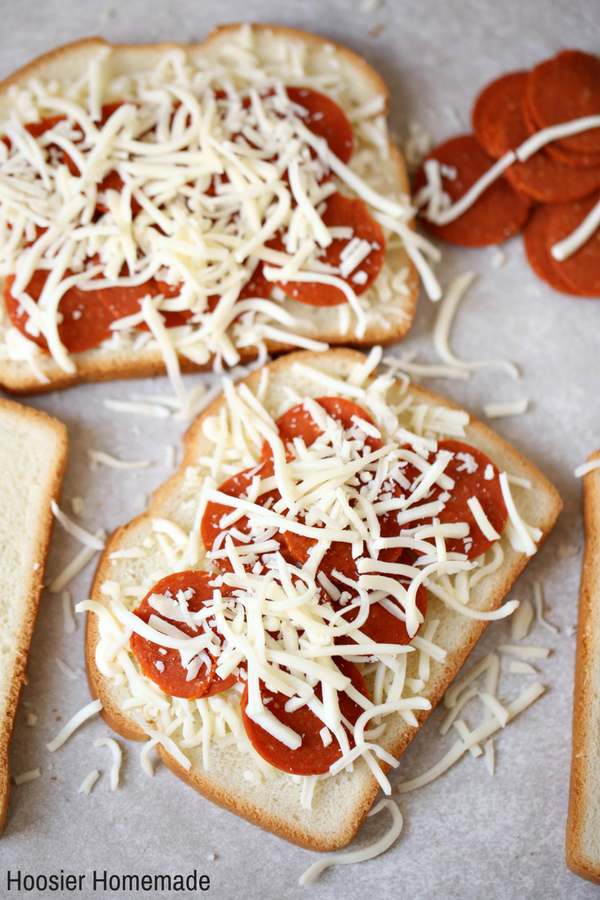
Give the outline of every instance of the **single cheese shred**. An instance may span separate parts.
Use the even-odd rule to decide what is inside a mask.
[[[94,700],[80,710],[69,720],[52,741],[47,744],[47,749],[53,752],[60,748],[85,721],[102,709],[102,704],[100,700]]]
[[[385,799],[372,808],[368,814],[370,816],[374,815],[386,808],[391,814],[393,821],[392,828],[378,841],[369,847],[363,849],[336,854],[331,854],[313,864],[299,879],[299,884],[307,885],[328,868],[335,866],[359,863],[376,857],[383,853],[391,847],[400,835],[403,827],[403,818],[397,805],[393,800]]]

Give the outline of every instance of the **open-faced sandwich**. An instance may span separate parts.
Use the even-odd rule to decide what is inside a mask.
[[[562,505],[555,490],[536,469],[486,427],[443,398],[374,371],[380,356],[341,349],[319,354],[301,352],[282,357],[235,385],[225,379],[224,394],[189,428],[181,470],[156,492],[148,511],[113,534],[100,561],[87,610],[87,660],[91,691],[102,701],[104,718],[123,736],[147,741],[144,754],[154,745],[165,763],[204,795],[282,837],[314,849],[340,848],[354,836],[380,789],[391,791],[386,775],[450,683],[489,621],[515,608],[516,600],[499,609],[508,589],[549,532]]]

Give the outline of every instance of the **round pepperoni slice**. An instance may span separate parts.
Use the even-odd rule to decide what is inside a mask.
[[[113,190],[120,194],[124,186],[124,182],[116,171],[114,170],[107,173],[98,185],[98,191],[99,195],[104,195],[106,191]],[[118,108],[122,106],[124,101],[119,101],[108,104],[103,104],[101,112],[101,118],[98,123],[98,127],[102,128]],[[99,199],[95,208],[100,212],[109,212],[110,209],[105,200]],[[142,208],[136,199],[132,198],[131,205],[132,215],[134,216],[138,214]]]
[[[201,523],[201,535],[205,548],[209,553],[214,548],[223,549],[226,541],[221,535],[230,533],[231,529],[248,536],[251,532],[248,516],[242,516],[231,525],[223,528],[222,519],[234,512],[234,507],[212,501],[207,504]],[[235,474],[218,488],[220,492],[229,496],[246,499],[255,477],[266,478],[273,476],[273,463],[267,462]],[[258,505],[270,508],[280,499],[279,491],[273,490],[259,496],[255,501]],[[282,534],[278,533],[272,537],[280,543],[280,551],[286,560],[293,565],[297,564],[296,558],[292,556]],[[227,557],[214,559],[214,564],[224,572],[230,572],[234,570],[231,562]],[[232,539],[235,546],[247,546],[248,542],[232,534]]]
[[[48,131],[55,127],[58,123],[65,120],[65,116],[54,116],[52,117],[43,117],[40,121],[29,123],[24,126],[27,131],[36,139],[40,137]],[[55,144],[49,144],[47,149],[50,150],[57,155],[58,159],[66,164],[71,174],[75,176],[79,176],[79,169],[68,154],[62,148]]]
[[[59,338],[69,353],[80,353],[97,346],[112,335],[110,325],[114,318],[99,298],[96,292],[79,290],[76,286],[68,289],[59,302],[58,311],[62,319],[58,326]],[[45,337],[41,335],[34,337],[25,329],[29,317],[11,292],[15,277],[11,275],[6,278],[4,290],[4,300],[7,312],[14,326],[27,338],[48,353],[48,345]],[[39,299],[50,272],[43,270],[36,270],[25,291],[36,303]],[[73,273],[67,269],[64,278],[70,277]]]
[[[504,142],[498,139],[498,124],[500,116],[508,109],[521,107],[525,83],[529,72],[512,72],[500,77],[485,87],[476,100],[472,114],[472,123],[475,136],[488,153],[495,158],[500,158],[505,152],[503,148]]]
[[[428,503],[439,499],[445,503],[444,507],[436,517],[441,524],[465,522],[469,525],[468,537],[446,539],[446,548],[448,552],[464,553],[469,560],[474,559],[489,549],[495,543],[483,534],[468,504],[469,500],[474,497],[478,500],[489,522],[498,534],[502,534],[508,518],[508,513],[503,497],[499,477],[499,470],[483,452],[471,446],[455,440],[443,440],[438,442],[438,448],[434,457],[429,457],[427,461],[433,464],[442,450],[455,454],[443,472],[456,482],[449,492],[435,483],[421,503]],[[421,474],[414,466],[412,474],[405,468],[405,475],[411,480],[413,474]],[[429,524],[429,520],[424,520],[423,525]]]
[[[495,158],[499,158],[510,149],[514,149],[526,140],[528,136],[538,131],[527,105],[525,89],[529,76],[529,72],[516,72],[505,75],[488,85],[477,99],[473,112],[472,121],[475,135],[484,148]],[[542,202],[561,202],[583,196],[594,188],[594,176],[575,176],[564,170],[564,166],[572,168],[598,168],[595,177],[600,177],[600,154],[593,156],[584,156],[561,148],[559,144],[550,143],[524,163],[516,163],[507,170],[506,177],[516,190],[535,200]],[[565,165],[553,167],[552,160]]]
[[[351,199],[337,192],[328,198],[322,220],[327,227],[347,227],[352,229],[352,239],[334,239],[328,247],[321,251],[320,262],[339,268],[342,263],[342,255],[351,240],[365,241],[372,246],[369,253],[356,268],[343,279],[350,285],[356,295],[364,293],[374,282],[385,261],[385,239],[378,223],[370,216],[363,201],[359,199]],[[312,306],[333,306],[348,302],[345,293],[337,287],[325,284],[309,282],[278,282],[278,286],[294,299]],[[283,242],[279,238],[273,245],[275,249],[286,251]]]
[[[524,234],[524,244],[528,261],[536,275],[555,290],[565,294],[576,295],[578,294],[569,286],[560,273],[557,261],[553,259],[550,252],[552,244],[549,239],[549,231],[550,223],[555,207],[551,204],[539,206],[533,213],[526,227]]]
[[[117,172],[114,170],[107,173],[98,185],[98,190],[99,198],[95,208],[100,212],[105,213],[110,211],[105,195],[106,191],[111,190],[120,193],[124,186],[124,182]],[[98,123],[98,127],[102,128],[107,122],[117,109],[123,105],[124,101],[118,101],[108,104],[103,104],[101,112],[101,117]],[[132,197],[131,204],[132,215],[135,216],[141,211],[142,207],[136,199]]]
[[[405,645],[409,643],[412,638],[408,635],[405,622],[391,612],[380,602],[371,603],[369,614],[364,624],[360,627],[360,631],[373,641],[380,643]],[[421,584],[416,593],[416,605],[424,619],[427,611],[427,589]],[[355,607],[342,615],[343,619],[350,623],[356,620],[359,613],[359,607]],[[403,550],[397,562],[401,564],[412,565],[413,557],[409,551]],[[354,639],[348,637],[336,638],[336,644],[341,646],[355,644]],[[350,602],[343,603],[329,599],[336,611],[343,609]],[[397,579],[407,590],[410,584],[410,579],[404,576],[398,576]],[[395,598],[389,597],[388,599],[404,616],[404,610],[402,606]],[[357,595],[351,598],[353,603]]]
[[[263,268],[263,263],[259,262],[247,283],[242,288],[238,297],[238,302],[247,299],[255,297],[269,299],[274,285],[265,278]]]
[[[571,234],[581,223],[596,205],[600,199],[600,190],[588,197],[579,201],[555,206],[550,217],[548,229],[548,251],[552,264],[558,275],[578,296],[600,297],[600,231],[596,230],[590,238],[580,249],[563,261],[556,261],[551,253],[551,247]]]
[[[294,87],[288,86],[286,90],[290,100],[305,111],[299,115],[308,129],[318,136],[325,139],[331,151],[344,163],[348,163],[352,155],[353,149],[353,134],[352,127],[343,111],[335,102],[325,95],[306,87]]]
[[[530,72],[526,89],[528,107],[538,128],[544,128],[587,116],[600,114],[600,57],[577,50],[564,50],[552,59],[542,62]],[[556,142],[565,149],[582,154],[600,154],[600,128],[595,128],[560,140]]]
[[[36,139],[40,137],[48,131],[56,126],[60,122],[65,120],[65,116],[54,116],[52,117],[44,117],[36,122],[27,123],[24,127],[29,134]]]
[[[152,278],[147,282],[137,286],[129,286],[117,285],[98,289],[97,293],[113,320],[140,313],[142,299],[148,296],[155,297],[161,294],[166,298],[172,298],[178,296],[180,292],[180,285],[169,285],[165,282]],[[194,315],[190,310],[174,311],[165,311],[159,310],[160,314],[163,318],[165,327],[169,328],[184,325]],[[149,327],[144,321],[134,327],[140,331],[150,331]],[[128,275],[128,269],[124,268],[121,273],[124,278]]]
[[[344,163],[348,163],[352,155],[353,149],[353,134],[352,127],[345,114],[338,104],[327,96],[310,88],[294,86],[287,86],[286,91],[290,100],[302,109],[297,113],[308,129],[318,136],[325,139],[331,151]],[[222,90],[215,90],[214,94],[217,101],[227,100],[227,93]],[[245,95],[242,99],[242,109],[249,109],[251,105],[251,98]],[[274,88],[261,91],[260,97],[265,98],[275,95]],[[234,141],[238,135],[232,135],[230,139]],[[244,138],[252,146],[251,142]]]
[[[372,418],[363,408],[351,401],[336,397],[323,397],[314,400],[326,411],[327,415],[339,422],[343,427],[345,431],[350,432],[349,438],[352,439],[352,431],[373,452],[384,446],[379,438],[361,432],[360,419],[375,428],[375,424]],[[294,438],[299,437],[304,441],[306,447],[310,447],[322,432],[304,405],[299,405],[285,412],[276,422],[280,437],[286,446],[293,444]],[[265,440],[261,456],[262,460],[272,459],[273,454],[270,444]]]
[[[96,206],[96,210],[102,213],[106,213],[110,211],[105,195],[108,190],[116,191],[117,193],[121,192],[125,184],[117,172],[117,171],[113,170],[106,175],[98,185],[98,194],[100,198],[104,196],[104,199],[98,199]],[[131,197],[131,207],[132,215],[135,216],[143,209],[135,197]]]
[[[337,541],[333,541],[329,549],[325,552],[319,565],[319,570],[334,581],[339,580],[339,575],[352,580],[358,580],[357,558],[353,557],[351,544]],[[292,554],[299,562],[306,563],[313,548],[317,543],[316,539],[311,538],[295,533],[290,530],[283,535]],[[391,511],[378,516],[381,537],[385,538],[398,537],[400,530],[395,512]],[[401,490],[396,482],[389,481],[383,483],[378,499],[384,496],[400,496]],[[381,549],[378,554],[379,559],[388,562],[395,562],[400,554],[401,548],[392,548]],[[365,549],[359,558],[369,555]],[[297,520],[302,521],[300,514]],[[349,505],[354,505],[352,500]]]
[[[214,658],[208,654],[212,663],[209,669],[204,662],[195,676],[188,680],[188,670],[183,667],[179,651],[163,647],[135,633],[130,637],[130,646],[139,663],[143,675],[151,679],[165,694],[186,699],[194,699],[219,693],[232,686],[238,679],[232,675],[224,679],[217,675]],[[170,618],[154,609],[149,602],[152,594],[172,597],[175,602],[179,592],[193,591],[186,605],[191,613],[198,613],[213,596],[209,573],[197,571],[185,571],[166,576],[152,588],[134,612],[143,622],[148,623],[152,615],[174,625],[189,637],[196,637],[206,632],[200,624],[195,629],[176,618]],[[179,605],[174,603],[174,616]]]
[[[556,143],[549,143],[544,148],[550,156],[565,165],[577,168],[600,168],[600,153],[596,154],[579,154],[564,148]]]
[[[525,162],[516,162],[506,170],[505,176],[515,189],[534,200],[544,203],[552,202],[557,203],[580,199],[600,186],[600,168],[576,168],[562,164],[541,149]],[[498,149],[501,155],[520,146],[529,136],[529,131],[523,112],[523,102],[526,79],[520,79],[521,103],[512,102],[502,106],[497,116],[495,133]],[[515,99],[519,89],[514,82],[511,88],[511,97]]]
[[[98,192],[101,197],[96,206],[97,211],[104,213],[109,212],[109,207],[102,197],[108,189],[120,193],[124,186],[124,182],[114,169],[106,175],[98,185]],[[24,127],[34,138],[38,138],[54,127],[58,122],[66,120],[64,116],[44,117],[38,122],[29,123]],[[103,105],[101,117],[97,124],[101,129],[117,109],[122,106],[124,101],[119,101]],[[81,173],[72,158],[60,147],[51,143],[54,152],[60,155],[60,157],[68,167],[71,174],[77,176]],[[142,207],[134,197],[131,203],[132,213],[135,217]],[[82,134],[76,143],[83,138]]]
[[[372,418],[362,407],[348,400],[332,397],[324,397],[316,400],[325,410],[327,414],[341,423],[348,434],[349,439],[358,439],[371,452],[380,449],[383,445],[380,438],[365,434],[361,429],[360,420],[374,426]],[[286,412],[277,421],[278,430],[283,441],[289,447],[295,437],[302,437],[307,447],[311,446],[322,432],[303,405],[299,405]],[[338,571],[350,577],[356,577],[356,561],[353,557],[350,545],[335,541],[325,554],[319,568],[332,577],[334,572]],[[289,531],[284,534],[286,543],[294,558],[305,563],[317,541]],[[382,537],[391,537],[399,534],[399,527],[392,512],[379,517]],[[380,558],[390,561],[396,560],[400,552],[399,548],[388,548],[380,552]],[[400,490],[396,482],[383,484],[381,492],[397,494]],[[270,461],[272,457],[272,449],[266,441],[262,449],[262,459]],[[288,457],[293,458],[293,453],[288,449]]]
[[[241,289],[236,302],[256,297],[268,299],[272,291],[274,284],[270,282],[264,277],[263,268],[263,263],[259,262],[247,283]],[[220,299],[220,295],[213,295],[208,297],[207,307],[210,312],[214,311]]]
[[[600,153],[588,153],[584,154],[575,152],[564,147],[559,143],[555,142],[551,142],[545,145],[544,149],[550,156],[563,164],[577,168],[595,168],[600,167]],[[535,134],[539,130],[528,104],[528,95],[526,90],[523,100],[523,113],[530,135]]]
[[[321,734],[325,724],[305,705],[291,712],[284,710],[289,698],[278,692],[271,691],[261,682],[261,696],[269,711],[280,722],[295,731],[303,739],[299,748],[293,750],[272,736],[247,715],[248,689],[246,685],[241,702],[242,718],[247,736],[260,756],[276,768],[295,775],[305,775],[324,774],[342,755],[340,744],[334,736],[326,747]],[[334,661],[341,673],[349,678],[354,688],[368,698],[369,694],[364,679],[355,665],[341,657],[334,657]],[[338,692],[338,698],[341,715],[354,725],[364,709],[342,692]],[[352,735],[345,726],[350,746],[355,746]],[[322,698],[320,683],[314,691],[320,700]]]
[[[473,205],[457,219],[445,225],[437,225],[422,216],[423,223],[430,233],[449,242],[462,246],[476,247],[501,243],[520,231],[524,226],[529,215],[529,206],[504,178],[499,178],[489,186]],[[494,164],[494,160],[472,135],[464,135],[452,139],[434,149],[427,159],[437,159],[443,166],[456,171],[456,177],[451,179],[442,173],[442,187],[453,203],[460,199],[469,189]],[[418,191],[428,183],[422,166],[415,175],[414,192]]]

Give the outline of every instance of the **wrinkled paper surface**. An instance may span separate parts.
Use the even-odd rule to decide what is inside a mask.
[[[397,797],[405,822],[403,834],[392,849],[372,862],[329,870],[309,887],[299,887],[298,878],[317,856],[265,833],[204,800],[158,764],[152,780],[139,767],[139,746],[118,738],[125,754],[119,790],[110,792],[111,753],[93,742],[110,731],[98,716],[86,723],[57,753],[48,753],[46,743],[90,697],[84,673],[83,618],[72,635],[63,630],[61,597],[44,590],[11,750],[13,775],[41,766],[41,778],[12,789],[7,823],[0,845],[0,896],[160,897],[162,892],[93,891],[93,874],[207,874],[212,886],[204,895],[219,900],[317,897],[321,900],[361,900],[374,894],[391,898],[582,898],[596,896],[598,889],[568,872],[564,860],[564,836],[567,811],[577,599],[581,552],[564,559],[565,547],[582,548],[581,487],[572,470],[600,445],[600,392],[597,385],[600,302],[559,296],[534,276],[525,261],[521,237],[504,244],[505,264],[495,268],[496,249],[462,250],[445,245],[438,273],[443,285],[470,268],[479,274],[459,310],[452,347],[464,358],[508,357],[523,373],[518,382],[499,369],[481,370],[469,381],[427,380],[425,384],[481,417],[483,403],[529,398],[531,408],[525,416],[492,422],[499,434],[535,463],[555,483],[566,505],[554,532],[509,596],[531,598],[534,580],[541,580],[557,635],[536,624],[527,642],[553,648],[549,659],[532,661],[548,691],[495,739],[496,774],[491,778],[484,760],[466,755],[445,777],[414,793]],[[95,33],[123,43],[201,40],[215,24],[247,18],[317,31],[362,53],[386,78],[392,97],[391,132],[402,139],[413,122],[425,127],[437,142],[468,130],[470,110],[479,88],[506,71],[526,68],[566,46],[597,52],[599,32],[593,0],[509,0],[389,1],[369,12],[359,0],[249,0],[176,0],[160,6],[141,0],[125,3],[21,0],[2,9],[0,72],[2,77],[52,47]],[[172,392],[166,378],[153,381],[88,385],[26,402],[63,420],[69,429],[70,457],[61,506],[70,514],[72,497],[85,498],[85,512],[77,519],[91,530],[111,530],[142,511],[151,491],[171,474],[169,446],[180,446],[184,423],[110,412],[103,400]],[[416,776],[445,755],[457,736],[438,734],[444,711],[437,709],[404,755],[391,784]],[[82,891],[60,893],[8,891],[7,874],[58,875],[85,875]],[[407,339],[389,353],[419,352],[420,359],[436,360],[430,339],[435,307],[422,295],[415,324]],[[100,449],[126,459],[150,459],[153,467],[134,472],[90,468],[87,449]],[[48,562],[47,584],[80,549],[78,543],[57,525]],[[509,673],[510,657],[503,657],[499,696],[510,702],[536,678]],[[510,622],[492,623],[471,658],[472,662],[510,638]],[[352,847],[365,847],[383,835],[390,823],[386,811],[366,822]],[[94,568],[93,562],[70,586],[76,603],[87,596]],[[89,796],[76,793],[80,783],[96,767],[103,773]],[[58,656],[80,675],[73,680],[57,667]],[[186,378],[188,386],[213,380],[200,374]],[[464,717],[475,728],[482,714],[479,708]],[[27,726],[27,712],[39,717],[34,727]],[[201,897],[200,890],[167,896]]]

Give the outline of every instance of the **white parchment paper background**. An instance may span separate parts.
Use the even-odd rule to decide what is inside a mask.
[[[467,757],[438,782],[398,800],[405,817],[405,831],[391,851],[370,863],[331,870],[307,888],[298,887],[298,877],[316,857],[267,834],[206,802],[159,765],[152,781],[140,771],[137,745],[126,744],[121,788],[109,791],[110,752],[93,747],[93,740],[110,732],[98,717],[86,724],[58,753],[49,754],[45,745],[72,714],[90,699],[84,675],[71,681],[55,665],[58,655],[75,670],[84,668],[82,620],[73,636],[64,634],[59,596],[43,594],[10,759],[15,774],[40,765],[43,777],[12,790],[8,821],[0,845],[0,897],[19,896],[7,889],[7,872],[87,874],[83,893],[26,894],[22,896],[119,896],[92,890],[92,871],[125,874],[200,872],[211,876],[211,900],[301,898],[361,900],[370,896],[413,898],[588,898],[599,890],[568,872],[564,860],[575,639],[566,629],[575,624],[581,554],[565,560],[557,552],[565,543],[582,547],[579,485],[571,473],[600,443],[600,302],[559,296],[535,277],[526,264],[520,237],[506,244],[507,263],[498,270],[491,265],[495,251],[446,248],[439,276],[446,282],[469,267],[481,274],[459,312],[453,345],[464,357],[505,356],[517,362],[523,374],[519,383],[497,370],[479,371],[470,382],[430,381],[426,384],[480,415],[483,403],[529,397],[532,409],[524,418],[499,420],[496,430],[534,461],[557,486],[566,505],[555,532],[515,587],[512,596],[531,597],[533,580],[541,579],[559,636],[536,626],[530,642],[553,647],[552,656],[538,665],[548,693],[496,738],[497,774],[491,778],[483,761]],[[360,0],[173,0],[169,3],[59,0],[0,2],[0,77],[57,45],[96,33],[121,42],[200,41],[215,24],[247,18],[314,30],[361,52],[382,74],[392,91],[392,132],[405,136],[410,122],[419,121],[438,141],[467,130],[471,105],[480,87],[504,71],[529,67],[565,46],[600,51],[599,5],[593,0],[479,0],[388,0],[374,12],[361,11]],[[91,385],[27,402],[62,419],[69,428],[70,462],[63,490],[63,508],[74,495],[86,498],[82,522],[91,529],[117,527],[142,510],[145,497],[169,475],[167,446],[179,443],[184,425],[108,412],[104,398],[171,392],[165,378],[150,382]],[[416,775],[442,757],[455,738],[438,735],[442,712],[437,710],[406,753],[392,782]],[[430,360],[434,307],[422,296],[414,328],[397,353],[416,350]],[[86,452],[91,446],[130,459],[152,459],[155,465],[141,472],[90,471]],[[57,527],[48,564],[48,582],[80,548]],[[510,636],[510,625],[498,622],[490,627],[471,659],[475,660]],[[385,813],[365,824],[354,846],[367,846],[389,827]],[[509,674],[504,663],[503,687],[509,700],[526,687],[527,679]],[[79,795],[76,788],[94,767],[104,773],[90,796]],[[93,564],[72,585],[75,600],[87,597]],[[38,715],[36,727],[26,726],[26,712]]]

